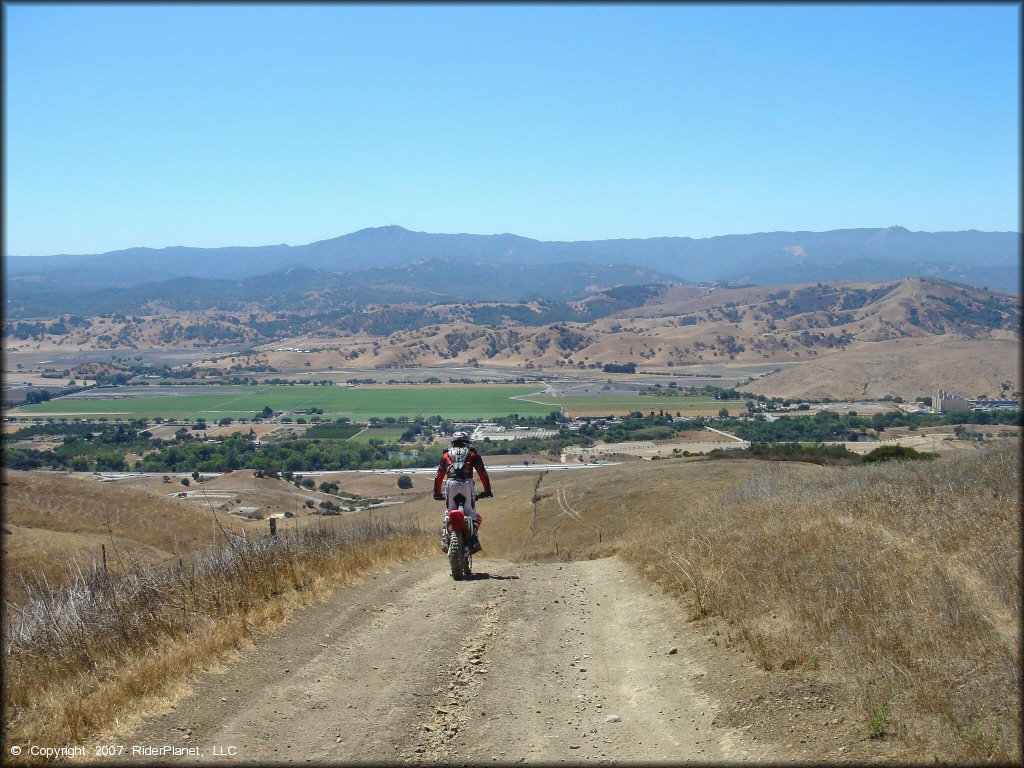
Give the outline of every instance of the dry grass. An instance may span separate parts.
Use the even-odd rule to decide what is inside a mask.
[[[43,574],[54,587],[61,583],[70,569],[87,568],[90,561],[101,554],[101,545],[105,544],[109,555],[109,567],[117,571],[123,570],[123,558],[129,556],[150,563],[188,558],[193,550],[208,546],[214,539],[215,529],[210,511],[195,503],[166,496],[171,491],[185,489],[179,484],[161,484],[159,494],[111,483],[102,483],[88,475],[70,475],[40,471],[25,472],[5,470],[3,474],[3,506],[4,600],[19,603],[26,597],[19,575],[25,573]],[[242,524],[223,514],[221,523],[231,531],[240,531]],[[114,549],[122,554],[121,560],[115,556]]]
[[[763,669],[799,667],[831,676],[857,690],[863,710],[865,736],[897,735],[916,758],[958,762],[1020,761],[1019,631],[1021,588],[1019,445],[1010,443],[928,462],[902,462],[845,468],[823,468],[817,479],[795,484],[774,465],[739,490],[707,494],[678,524],[659,531],[648,530],[619,549],[655,580],[690,597],[694,618],[715,613],[731,622]]]
[[[196,669],[241,646],[255,633],[274,627],[295,607],[315,601],[336,585],[352,581],[382,567],[432,551],[421,531],[409,526],[397,527],[378,518],[373,524],[364,521],[290,529],[273,538],[230,535],[229,544],[189,563],[170,568],[134,563],[125,577],[113,577],[98,560],[78,572],[74,583],[58,591],[40,581],[30,586],[27,602],[16,608],[9,605],[5,622],[4,707],[5,742],[80,744],[88,737],[121,724],[121,728],[144,708],[139,704],[168,694]]]
[[[965,339],[952,333],[938,336],[855,343],[843,351],[822,354],[799,365],[764,377],[743,387],[744,391],[769,396],[848,399],[855,400],[881,398],[888,394],[899,395],[909,400],[921,395],[931,394],[938,380],[950,391],[963,393],[971,397],[985,392],[994,397],[1000,392],[1000,383],[1006,381],[1016,382],[1013,389],[1020,389],[1020,339],[992,338]]]
[[[717,461],[676,459],[569,471],[533,471],[513,474],[492,473],[496,497],[478,502],[478,508],[484,520],[481,531],[482,557],[507,559],[517,562],[590,559],[614,554],[620,540],[641,520],[650,520],[664,526],[688,515],[690,500],[713,489],[738,487],[763,467],[763,462],[752,460]],[[443,518],[443,505],[427,495],[387,509],[390,519],[413,521],[430,532],[439,531]],[[785,469],[794,478],[813,477],[820,467],[793,463]]]
[[[614,554],[624,537],[640,524],[649,523],[658,527],[668,526],[689,516],[692,502],[712,490],[738,488],[764,467],[761,461],[744,459],[728,461],[674,459],[634,463],[602,469],[547,473],[536,487],[530,537],[519,554],[524,559],[586,559]],[[815,476],[820,467],[795,463],[785,469],[787,476],[795,479]]]

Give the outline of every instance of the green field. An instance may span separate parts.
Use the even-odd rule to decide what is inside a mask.
[[[442,387],[426,385],[401,385],[389,387],[338,387],[271,385],[258,388],[211,385],[181,387],[173,394],[119,396],[116,388],[111,390],[111,397],[85,399],[61,398],[16,409],[15,413],[33,416],[57,414],[82,417],[196,419],[251,418],[266,406],[285,415],[310,419],[308,413],[294,413],[312,408],[323,409],[320,419],[329,420],[345,415],[355,422],[364,422],[371,418],[430,416],[467,420],[505,416],[513,412],[527,417],[543,415],[562,408],[567,415],[600,415],[663,410],[670,413],[716,412],[724,406],[736,413],[744,407],[742,401],[719,401],[705,397],[660,397],[623,395],[603,397],[557,397],[535,394],[537,388],[531,386],[459,385]],[[515,400],[511,397],[529,395],[530,400]]]
[[[546,414],[558,407],[511,399],[515,395],[526,395],[536,391],[534,387],[474,385],[456,386],[334,387],[273,385],[257,388],[214,386],[183,387],[173,395],[117,397],[116,390],[111,390],[111,397],[90,399],[61,398],[17,409],[16,413],[31,416],[66,415],[87,417],[196,419],[201,417],[213,422],[222,418],[251,418],[266,406],[277,412],[293,416],[296,409],[321,408],[323,420],[346,416],[355,421],[365,421],[371,418],[430,416],[438,415],[450,419],[491,418],[515,413],[534,416]]]
[[[317,424],[306,430],[302,437],[312,439],[336,439],[341,440],[348,439],[352,437],[363,429],[363,424],[345,423],[339,424],[331,422]]]
[[[730,407],[734,410],[744,408],[744,401],[723,401],[705,397],[686,396],[668,397],[632,396],[593,397],[565,397],[553,398],[546,396],[539,396],[533,399],[546,403],[547,410],[562,407],[567,415],[594,415],[627,413],[633,411],[647,412],[663,410],[674,415],[677,411],[684,415],[693,412],[717,411],[723,407]]]
[[[355,442],[368,443],[371,439],[392,442],[398,441],[401,436],[406,430],[408,426],[399,426],[395,427],[389,426],[388,427],[368,428],[353,436],[350,439]]]

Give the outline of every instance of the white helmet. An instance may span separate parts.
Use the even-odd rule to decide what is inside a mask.
[[[463,431],[456,431],[451,438],[451,445],[464,445],[468,443],[470,439],[468,434]]]

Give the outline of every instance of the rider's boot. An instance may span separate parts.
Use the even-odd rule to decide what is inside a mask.
[[[471,538],[471,554],[475,554],[483,549],[480,543],[478,535],[474,533]]]

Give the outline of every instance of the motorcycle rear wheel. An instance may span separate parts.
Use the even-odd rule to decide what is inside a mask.
[[[449,540],[448,558],[453,579],[457,581],[462,580],[465,574],[465,559],[463,555],[464,542],[462,533],[453,531],[450,535]]]

